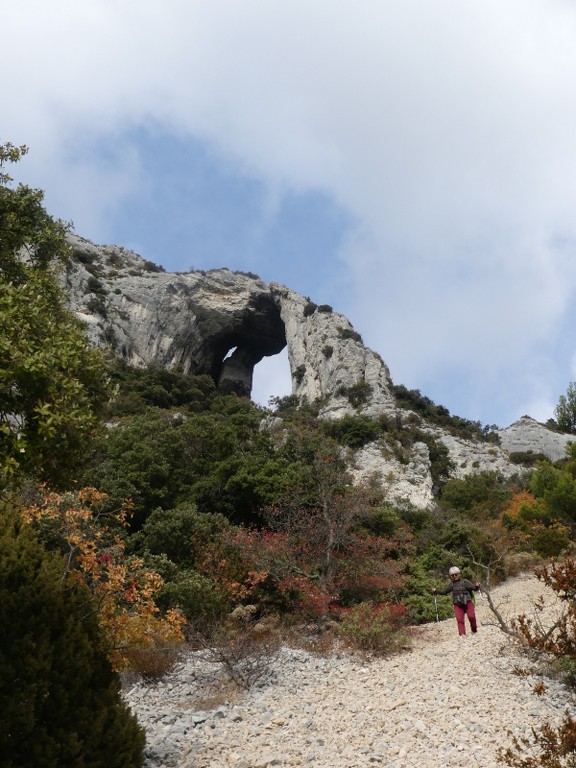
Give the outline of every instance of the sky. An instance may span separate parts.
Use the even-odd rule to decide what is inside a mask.
[[[29,145],[29,154],[10,170],[16,181],[43,189],[48,212],[73,224],[74,232],[99,244],[120,244],[173,271],[224,267],[256,273],[266,282],[276,281],[347,316],[368,346],[385,359],[394,382],[417,390],[460,417],[504,427],[526,414],[545,422],[576,373],[576,2],[568,0],[166,0],[17,0],[2,9],[0,140]],[[283,354],[264,360],[255,370],[254,399],[262,403],[291,392],[287,356]]]

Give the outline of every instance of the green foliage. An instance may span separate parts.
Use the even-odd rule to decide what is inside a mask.
[[[361,335],[357,332],[350,328],[338,327],[337,332],[340,338],[343,340],[349,339],[358,343],[363,344]]]
[[[558,428],[563,432],[572,434],[576,434],[576,382],[570,382],[568,386],[566,395],[561,395],[554,412]]]
[[[463,564],[464,560],[461,554],[449,548],[450,542],[447,547],[444,542],[430,542],[425,553],[417,557],[412,558],[407,567],[407,577],[402,594],[403,603],[406,607],[410,623],[418,624],[436,621],[436,608],[438,612],[438,619],[442,620],[453,615],[452,603],[450,598],[442,595],[437,596],[436,601],[431,593],[432,589],[444,584],[447,580],[446,575],[450,566],[457,562]]]
[[[229,607],[224,590],[213,577],[201,571],[210,569],[210,562],[218,562],[230,556],[225,544],[225,539],[232,526],[224,516],[198,512],[194,504],[184,504],[173,510],[157,510],[152,513],[141,530],[131,538],[131,546],[144,556],[146,563],[163,577],[165,583],[159,594],[158,603],[162,609],[180,608],[188,620],[194,622],[223,615]]]
[[[367,402],[373,391],[372,385],[365,381],[359,381],[356,383],[348,387],[341,386],[337,391],[337,394],[348,398],[348,400],[353,407],[358,408]]]
[[[281,397],[272,397],[269,402],[270,406],[274,411],[275,414],[279,416],[294,414],[297,410],[299,406],[299,399],[297,395],[289,395]]]
[[[496,472],[489,471],[469,475],[461,479],[454,478],[447,482],[442,491],[441,504],[444,509],[450,509],[470,518],[495,518],[510,498],[511,493],[508,482]]]
[[[475,422],[456,416],[451,415],[448,409],[443,406],[436,405],[431,399],[421,394],[419,390],[411,390],[402,385],[392,385],[392,390],[395,394],[397,405],[401,408],[412,410],[427,420],[444,428],[452,434],[469,439],[481,440],[499,444],[499,438],[496,431],[496,425],[482,426],[480,422]]]
[[[547,457],[541,453],[535,453],[530,450],[528,451],[522,451],[512,452],[508,455],[511,462],[517,464],[528,467],[534,466],[542,461],[547,461]]]
[[[187,500],[193,499],[202,513],[221,513],[235,522],[256,522],[260,507],[273,501],[282,493],[286,481],[283,476],[286,463],[280,452],[275,451],[269,433],[260,429],[262,414],[251,402],[232,395],[214,397],[210,411],[196,413],[183,409],[175,413],[153,408],[123,420],[96,443],[88,466],[82,479],[83,484],[97,487],[110,495],[110,504],[117,506],[123,499],[130,498],[134,504],[133,529],[139,528],[155,508],[170,509]]]
[[[304,377],[306,372],[306,368],[305,365],[299,365],[295,370],[293,375],[295,380],[297,384],[301,383]]]
[[[64,560],[48,554],[14,511],[3,507],[0,511],[0,619],[3,628],[0,637],[0,750],[4,768],[59,768],[64,765],[78,768],[89,765],[95,768],[136,768],[142,764],[144,736],[135,719],[121,699],[119,678],[112,670],[102,648],[102,640],[89,597],[82,587],[63,578],[66,566]]]
[[[216,395],[215,383],[209,375],[187,375],[178,367],[168,369],[152,364],[140,369],[130,366],[118,358],[109,361],[109,375],[117,393],[108,411],[109,419],[144,412],[149,405],[164,409],[183,408],[197,413],[210,410]]]
[[[530,478],[530,489],[536,498],[544,504],[547,514],[547,518],[544,522],[550,523],[556,521],[569,523],[574,529],[576,525],[576,461],[572,459],[566,463],[555,466],[547,462],[541,463]]]
[[[402,526],[402,519],[397,509],[381,506],[371,510],[367,510],[360,516],[359,525],[362,529],[375,536],[388,538],[393,536],[397,533],[398,528]]]
[[[367,416],[361,415],[353,416],[348,414],[340,419],[328,420],[323,424],[323,428],[326,434],[336,440],[341,444],[354,449],[359,448],[376,439],[381,435],[381,428],[377,421]]]
[[[3,169],[0,173],[0,231],[2,235],[0,242],[0,277],[4,283],[19,284],[27,280],[31,269],[45,269],[56,260],[62,260],[66,254],[65,234],[67,227],[64,223],[49,216],[42,205],[43,193],[21,184],[14,189],[11,185],[11,178]],[[10,143],[0,144],[0,170],[8,163],[16,162],[29,151],[26,146],[16,147]]]
[[[141,530],[132,537],[132,544],[138,551],[155,555],[163,555],[179,565],[194,566],[204,559],[207,549],[214,546],[230,528],[230,523],[224,516],[198,512],[194,503],[187,503],[170,510],[157,509],[148,518]]]
[[[317,305],[313,302],[308,299],[306,304],[304,308],[304,317],[308,317],[312,315],[316,311],[317,307]]]
[[[156,602],[160,610],[179,609],[190,623],[197,623],[208,619],[213,620],[226,614],[231,607],[224,590],[217,580],[211,576],[199,572],[194,568],[183,563],[171,561],[165,554],[155,554],[144,553],[145,564],[163,578],[164,584],[157,595]],[[221,547],[219,541],[212,551],[218,551]]]
[[[69,480],[82,458],[90,438],[99,422],[98,414],[109,394],[101,353],[90,347],[84,331],[72,314],[65,309],[62,293],[52,268],[65,254],[64,225],[52,219],[41,206],[42,194],[21,185],[15,190],[10,188],[3,173],[4,183],[0,184],[0,347],[0,488],[17,483],[26,475],[33,475],[58,486]],[[0,150],[0,162],[14,156],[14,150],[5,145]]]

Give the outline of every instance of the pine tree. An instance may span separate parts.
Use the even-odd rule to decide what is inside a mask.
[[[61,558],[46,551],[16,511],[3,506],[0,510],[0,688],[0,752],[4,768],[137,768],[143,761],[144,733],[121,698],[119,678],[112,670],[101,645],[98,624],[85,588],[64,578],[65,564]]]

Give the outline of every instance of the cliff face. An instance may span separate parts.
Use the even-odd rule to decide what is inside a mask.
[[[86,324],[92,344],[108,346],[134,366],[155,363],[169,368],[180,364],[185,372],[210,374],[220,389],[250,396],[254,367],[264,357],[276,354],[287,346],[293,393],[303,402],[321,402],[320,417],[336,419],[348,414],[384,415],[401,427],[418,421],[421,432],[447,447],[455,476],[491,469],[509,476],[518,472],[518,466],[509,462],[508,451],[494,444],[456,438],[446,431],[397,406],[388,368],[380,356],[366,347],[347,319],[330,307],[316,304],[279,283],[267,284],[254,275],[224,269],[171,274],[133,253],[115,246],[96,246],[77,236],[69,236],[72,253],[64,279],[70,307]],[[430,453],[428,443],[417,440],[399,456],[395,446],[378,441],[356,452],[352,470],[358,480],[369,475],[376,476],[386,489],[391,502],[429,506],[433,501]],[[539,443],[534,452],[546,452]]]

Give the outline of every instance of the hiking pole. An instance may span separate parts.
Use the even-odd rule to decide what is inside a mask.
[[[437,597],[435,592],[434,594],[434,600],[435,606],[436,620],[437,624],[439,621],[439,615],[438,610]]]

